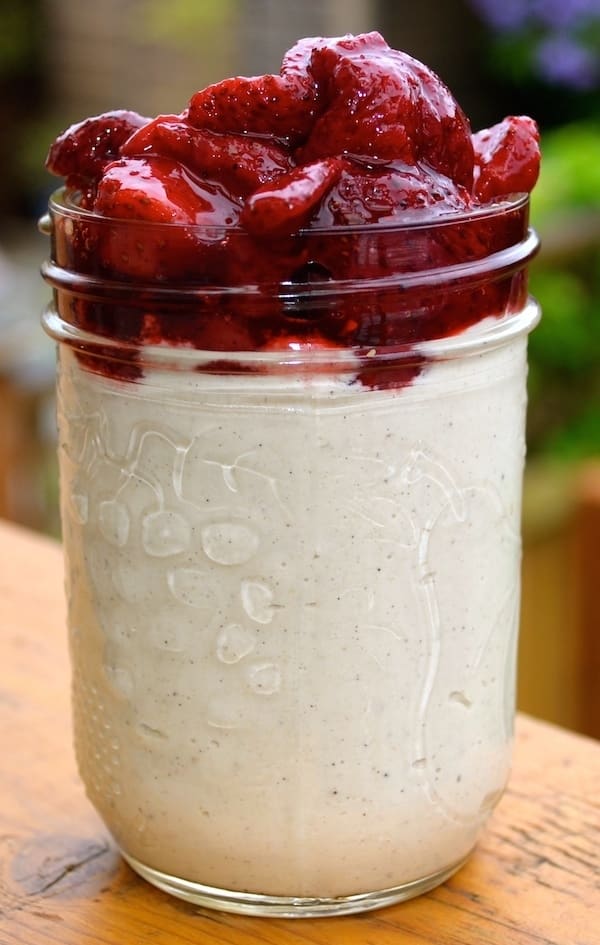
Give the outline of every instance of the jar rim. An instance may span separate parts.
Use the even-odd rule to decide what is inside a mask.
[[[500,279],[520,270],[539,251],[539,239],[535,231],[529,228],[521,240],[486,256],[462,262],[409,272],[401,271],[391,275],[368,278],[349,278],[307,283],[299,283],[284,280],[273,284],[276,288],[274,295],[280,303],[299,306],[307,303],[318,304],[340,297],[371,294],[375,292],[420,290],[434,292],[460,286],[474,288],[491,279]],[[55,288],[68,291],[76,296],[100,300],[109,297],[134,300],[139,297],[140,282],[88,275],[61,266],[52,260],[46,260],[41,267],[43,278]],[[265,288],[272,284],[258,283],[231,285],[204,283],[152,283],[144,282],[145,304],[187,298],[192,301],[197,297],[238,297],[264,299]]]
[[[213,283],[204,279],[188,282],[175,279],[170,283],[163,281],[133,280],[113,274],[87,274],[61,265],[53,258],[42,264],[42,276],[53,286],[90,298],[102,298],[111,293],[123,299],[136,296],[142,284],[148,301],[157,302],[196,295],[263,296],[266,288],[273,289],[280,302],[296,304],[315,303],[335,297],[384,291],[401,287],[403,291],[421,289],[430,291],[441,285],[447,287],[460,283],[475,285],[491,278],[501,278],[519,269],[537,254],[540,240],[534,230],[527,227],[528,194],[517,194],[500,202],[465,213],[453,212],[412,222],[384,221],[372,224],[320,227],[300,229],[288,238],[299,243],[331,237],[331,242],[347,237],[397,237],[410,246],[411,233],[417,238],[425,232],[426,237],[463,225],[498,220],[509,214],[520,214],[525,224],[521,238],[500,249],[475,258],[459,259],[442,265],[412,269],[400,266],[387,276],[341,278],[304,282],[275,279],[272,283]],[[251,241],[255,238],[240,226],[204,225],[108,217],[76,206],[67,200],[67,190],[62,186],[49,197],[49,214],[40,221],[42,231],[52,233],[54,215],[75,224],[87,224],[109,228],[148,228],[148,233],[184,231],[188,234],[208,237],[210,242],[223,241],[232,234]]]
[[[457,356],[485,345],[503,343],[505,330],[517,334],[527,330],[513,314],[522,312],[526,301],[526,278],[521,275],[540,245],[536,233],[528,227],[528,194],[468,215],[452,214],[420,221],[297,231],[282,245],[282,267],[272,266],[269,244],[258,248],[258,264],[245,266],[245,241],[260,242],[240,228],[214,227],[149,221],[117,220],[64,204],[64,188],[50,199],[50,222],[54,221],[50,259],[41,265],[44,278],[54,288],[57,312],[44,320],[47,331],[59,340],[119,360],[133,357],[148,364],[178,362],[172,350],[192,350],[185,364],[243,360],[229,350],[245,351],[251,360],[266,347],[277,365],[282,349],[270,348],[273,339],[315,336],[326,350],[323,356],[314,348],[286,354],[296,363],[342,363],[336,342],[343,342],[351,360],[370,357],[372,344],[378,357],[386,353],[393,359],[423,359],[422,344],[435,339],[443,348],[431,357]],[[455,342],[454,334],[493,316],[498,329]],[[322,264],[329,270],[326,278],[310,278],[309,267]],[[169,245],[171,272],[158,265],[164,245]],[[115,346],[110,340],[116,316],[124,321]],[[222,327],[235,319],[240,329],[232,346],[230,332]],[[221,264],[224,258],[234,259],[239,252],[239,263],[232,267]],[[209,245],[205,259],[196,249]],[[204,362],[204,341],[211,349]],[[133,247],[132,271],[126,270]],[[153,347],[153,339],[161,337],[164,343]],[[138,245],[142,265],[136,270]],[[141,253],[148,239],[149,255]],[[123,258],[122,272],[114,260]]]
[[[429,228],[443,228],[468,222],[491,220],[523,209],[529,204],[530,193],[521,192],[507,195],[498,201],[463,211],[452,210],[434,215],[419,211],[419,217],[405,222],[387,218],[371,223],[318,226],[299,229],[290,235],[306,237],[314,234],[322,237],[328,234],[337,237],[341,235],[358,235],[367,233],[396,232],[408,233]],[[66,186],[62,186],[51,194],[48,201],[49,211],[70,219],[126,227],[132,224],[136,227],[184,229],[193,232],[215,235],[219,233],[250,235],[241,225],[201,224],[115,217],[80,207],[69,198]],[[41,219],[41,229],[47,224],[47,215]]]
[[[236,373],[258,368],[273,370],[295,370],[309,367],[313,370],[329,369],[333,372],[355,372],[360,369],[396,365],[401,361],[406,364],[428,361],[452,360],[481,354],[501,346],[533,330],[540,320],[541,312],[536,300],[529,297],[522,309],[500,318],[490,317],[466,330],[452,335],[419,342],[388,346],[384,345],[336,347],[293,346],[274,350],[205,350],[187,346],[173,346],[165,344],[140,344],[95,334],[73,325],[64,320],[51,302],[42,313],[42,324],[47,334],[57,342],[104,359],[127,362],[134,356],[138,366],[159,369],[205,370],[209,373]]]

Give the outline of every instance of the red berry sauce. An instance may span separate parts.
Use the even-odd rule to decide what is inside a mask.
[[[84,211],[54,222],[53,263],[70,273],[66,283],[57,278],[59,311],[67,321],[89,332],[136,346],[163,342],[217,352],[337,348],[399,350],[396,370],[362,372],[360,379],[369,386],[402,386],[419,370],[419,359],[405,354],[413,344],[454,334],[490,315],[498,317],[522,307],[527,295],[523,267],[485,280],[419,279],[414,276],[480,260],[519,244],[527,233],[527,202],[513,199],[533,188],[539,171],[539,135],[532,119],[512,116],[472,136],[468,120],[442,81],[419,61],[390,48],[378,32],[337,39],[303,39],[285,55],[279,75],[227,79],[196,93],[183,113],[149,120],[129,111],[110,112],[72,126],[53,143],[46,163],[50,171],[66,179],[66,200]],[[94,371],[130,378],[139,373],[134,364],[94,359]]]

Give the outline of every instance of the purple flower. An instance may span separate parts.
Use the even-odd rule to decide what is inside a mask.
[[[532,17],[541,24],[554,29],[558,29],[578,26],[583,22],[590,19],[600,19],[600,0],[523,0],[522,6],[529,7]]]
[[[554,84],[567,86],[575,90],[584,91],[595,88],[600,82],[600,57],[591,32],[590,46],[586,45],[587,29],[591,24],[600,25],[600,0],[471,0],[471,5],[492,28],[509,39],[520,36],[528,41],[530,66],[541,79]]]
[[[495,29],[502,32],[517,32],[528,25],[535,24],[555,29],[568,28],[576,28],[587,20],[600,18],[600,0],[471,0],[472,5],[482,17]]]
[[[548,81],[556,84],[565,85],[577,90],[586,91],[595,88],[600,78],[600,70],[597,56],[581,45],[572,37],[559,33],[555,33],[542,40],[535,50],[535,62],[539,75]]]
[[[472,0],[472,4],[482,18],[494,28],[502,32],[509,32],[516,31],[525,26],[529,18],[529,10],[530,0]]]

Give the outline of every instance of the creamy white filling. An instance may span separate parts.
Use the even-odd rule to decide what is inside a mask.
[[[371,391],[342,378],[280,378],[151,372],[138,384],[118,382],[85,371],[66,347],[61,352],[59,403],[63,516],[74,684],[75,730],[79,765],[90,797],[125,851],[150,867],[207,885],[274,895],[339,896],[399,885],[442,870],[466,855],[505,784],[509,766],[518,606],[520,488],[524,454],[525,338],[474,356],[429,364],[416,381],[401,390]]]

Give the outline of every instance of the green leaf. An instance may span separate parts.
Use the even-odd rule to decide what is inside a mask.
[[[600,122],[583,122],[564,126],[542,135],[542,162],[540,178],[532,196],[532,220],[534,225],[541,228],[549,218],[556,214],[578,208],[600,209]]]
[[[532,362],[543,368],[551,370],[565,377],[592,369],[599,355],[600,339],[599,319],[595,311],[596,305],[583,280],[574,271],[538,269],[531,276],[531,291],[540,303],[542,310],[542,320],[530,340],[530,355]]]
[[[549,437],[544,446],[543,453],[567,462],[573,462],[600,455],[600,407],[592,402],[584,405],[579,415],[570,421],[568,425],[557,431]]]

